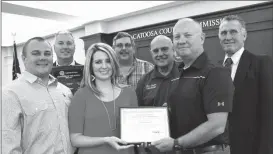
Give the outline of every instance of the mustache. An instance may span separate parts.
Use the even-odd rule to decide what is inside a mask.
[[[129,54],[129,51],[125,50],[123,50],[118,53],[122,54]]]
[[[67,49],[61,49],[61,52],[71,52],[73,50],[69,49],[65,48]]]
[[[156,60],[165,59],[169,58],[168,57],[168,55],[163,55],[161,56],[156,56]]]

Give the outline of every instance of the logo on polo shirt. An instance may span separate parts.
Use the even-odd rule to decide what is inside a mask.
[[[198,78],[205,79],[207,77],[203,76],[186,76],[182,78]]]
[[[170,81],[172,82],[176,80],[179,80],[179,76],[178,78],[175,78]]]
[[[150,85],[146,85],[146,88],[147,90],[156,88],[156,84],[152,84]]]
[[[218,102],[218,106],[224,106],[224,102]]]

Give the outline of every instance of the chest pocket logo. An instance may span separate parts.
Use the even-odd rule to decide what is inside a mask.
[[[146,87],[144,87],[148,90],[157,88],[156,87],[156,84],[152,84],[150,85],[146,85]]]
[[[218,104],[216,105],[220,106],[224,106],[224,102],[218,102]]]

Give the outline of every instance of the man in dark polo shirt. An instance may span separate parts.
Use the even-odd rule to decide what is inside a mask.
[[[174,49],[183,60],[181,74],[177,88],[173,91],[168,100],[170,112],[172,138],[167,138],[151,143],[162,152],[169,151],[178,151],[183,154],[228,154],[230,149],[222,145],[225,143],[220,136],[225,130],[228,112],[232,112],[232,99],[234,89],[231,78],[227,76],[229,74],[228,70],[220,66],[216,66],[210,63],[206,54],[203,48],[203,44],[205,39],[205,35],[202,31],[202,28],[199,23],[189,18],[179,19],[173,29],[173,35]]]
[[[174,54],[173,45],[171,39],[163,35],[156,36],[151,42],[150,50],[153,60],[155,64],[155,68],[151,71],[145,75],[139,80],[136,90],[137,95],[139,104],[139,106],[167,106],[167,98],[171,92],[175,87],[178,83],[178,78],[179,80],[180,73],[174,61]]]
[[[139,104],[139,106],[167,106],[167,100],[170,93],[174,90],[178,83],[180,75],[180,73],[174,60],[174,56],[173,43],[169,37],[162,35],[157,36],[151,41],[150,50],[153,60],[155,64],[155,68],[151,71],[145,75],[139,80],[136,90],[137,95]],[[160,153],[158,150],[153,147],[148,148],[150,149],[146,149],[146,152],[155,154]]]

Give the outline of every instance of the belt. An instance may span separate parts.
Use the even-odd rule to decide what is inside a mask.
[[[208,152],[219,151],[224,151],[225,145],[221,144],[223,145],[217,145],[205,146],[207,147],[193,149],[193,150],[196,154]]]
[[[179,153],[183,154],[201,154],[207,152],[220,151],[224,151],[224,148],[228,145],[221,144],[223,145],[212,145],[200,148],[189,149],[183,150]],[[177,151],[176,153],[178,154]]]

